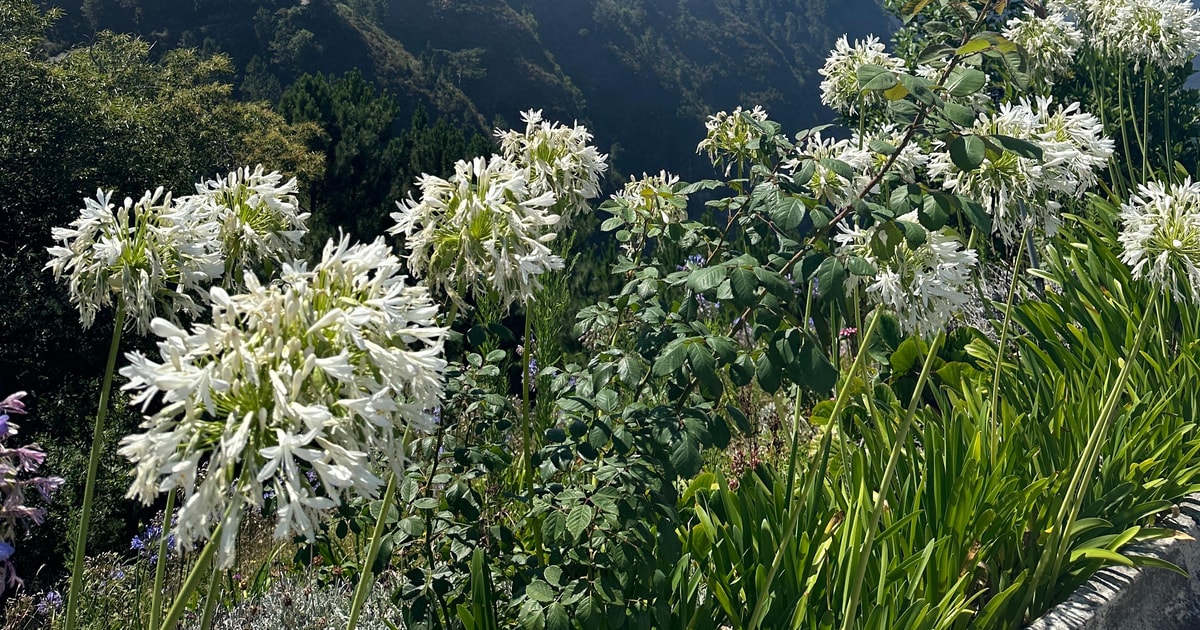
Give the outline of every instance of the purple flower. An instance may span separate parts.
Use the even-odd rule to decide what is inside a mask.
[[[20,399],[27,395],[23,390],[10,395],[0,402],[0,412],[5,412],[19,414],[25,414],[26,412],[24,403]]]
[[[61,610],[63,603],[63,599],[61,594],[57,591],[49,591],[43,595],[36,608],[40,614],[46,615],[53,611]]]
[[[0,593],[7,587],[15,586],[21,583],[10,560],[15,548],[9,540],[33,525],[39,525],[44,521],[45,510],[25,505],[28,491],[35,491],[44,501],[65,482],[60,477],[39,477],[35,475],[45,459],[45,455],[36,444],[11,449],[0,443],[0,537]],[[17,392],[0,401],[0,440],[16,435],[18,427],[9,414],[26,414],[24,403],[20,400],[26,392]]]

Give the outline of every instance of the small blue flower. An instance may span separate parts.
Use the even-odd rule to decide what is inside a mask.
[[[37,606],[37,611],[41,614],[45,615],[53,611],[60,610],[63,605],[63,599],[61,594],[57,591],[49,591],[42,597]]]
[[[15,547],[11,544],[7,542],[0,541],[0,562],[9,560],[8,559],[12,556],[15,551]]]

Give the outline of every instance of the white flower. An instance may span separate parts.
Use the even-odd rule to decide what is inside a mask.
[[[542,110],[522,112],[522,119],[526,124],[525,132],[496,130],[504,158],[525,170],[529,195],[535,197],[547,192],[553,193],[555,200],[553,212],[560,215],[564,222],[568,222],[576,215],[589,209],[588,201],[598,196],[600,177],[607,169],[606,156],[591,145],[592,135],[585,127],[576,124],[570,127],[542,120]]]
[[[796,184],[806,185],[816,199],[823,201],[834,207],[842,207],[852,202],[869,180],[868,169],[875,163],[872,154],[848,140],[836,140],[825,137],[818,131],[806,136],[796,147],[797,157],[785,161],[783,167],[794,178],[806,161],[811,161],[814,171],[807,181],[795,181]],[[850,173],[840,172],[822,160],[833,160],[843,163]]]
[[[1046,97],[1037,97],[1036,106],[1030,108],[1034,118],[1033,134],[1037,144],[1043,150],[1042,171],[1046,187],[1055,192],[1074,197],[1080,197],[1097,182],[1095,171],[1106,166],[1114,151],[1114,140],[1103,136],[1103,127],[1097,116],[1081,111],[1078,101],[1065,107],[1059,106],[1053,108],[1050,99]],[[1029,106],[1027,102],[1022,101],[1021,107]]]
[[[839,254],[861,257],[877,268],[877,276],[869,281],[865,289],[868,299],[895,312],[905,331],[926,335],[941,330],[971,299],[968,295],[972,268],[978,263],[975,250],[964,249],[961,243],[943,230],[927,233],[924,243],[914,248],[909,246],[905,238],[897,232],[884,230],[877,226],[865,230],[858,227],[848,227],[843,223],[841,232],[834,238],[840,245]],[[917,214],[912,212],[896,220],[919,225]],[[876,254],[877,250],[893,248],[890,259],[880,259]],[[881,248],[878,241],[889,238],[897,241]]]
[[[225,259],[226,281],[236,282],[241,280],[240,270],[257,267],[268,260],[276,265],[295,259],[299,255],[301,239],[307,231],[305,221],[311,215],[299,211],[296,197],[297,185],[295,178],[282,183],[282,175],[276,171],[265,175],[262,164],[251,170],[248,166],[238,169],[214,180],[209,180],[196,185],[197,195],[180,199],[181,203],[197,204],[220,226],[219,237]]]
[[[1187,2],[1175,0],[1124,0],[1110,3],[1111,8],[1101,9],[1098,5],[1095,10],[1106,19],[1099,20],[1097,38],[1100,49],[1140,63],[1144,61],[1167,69],[1190,63],[1200,51],[1200,13]],[[1100,5],[1095,0],[1091,4]]]
[[[1061,206],[1051,195],[1080,196],[1097,181],[1093,170],[1104,167],[1112,153],[1114,143],[1101,135],[1103,130],[1095,117],[1079,110],[1078,103],[1052,109],[1050,99],[1038,98],[1033,105],[1023,99],[1015,104],[1003,104],[995,114],[981,114],[972,129],[974,134],[984,138],[996,135],[1006,136],[1032,143],[1043,151],[1042,160],[1022,157],[1011,151],[988,151],[979,167],[971,171],[962,171],[955,165],[945,144],[939,141],[929,163],[930,177],[941,180],[945,188],[978,201],[993,217],[993,229],[1009,244],[1020,236],[1028,221],[1051,235],[1057,226],[1057,209]]]
[[[683,221],[687,218],[687,195],[679,192],[679,177],[662,170],[658,175],[644,175],[639,179],[631,178],[621,191],[615,193],[601,209],[611,213],[625,224],[630,226],[632,232],[649,238],[661,235],[669,225]],[[631,257],[645,243],[640,240],[630,239],[621,244]]]
[[[184,547],[211,536],[216,523],[225,523],[219,549],[222,567],[232,563],[237,525],[245,508],[262,506],[264,488],[272,488],[279,500],[276,535],[298,534],[313,537],[315,523],[348,495],[374,497],[383,481],[373,471],[385,466],[401,470],[406,431],[428,431],[443,390],[445,329],[434,325],[438,310],[425,287],[407,285],[401,262],[381,240],[352,246],[344,239],[326,244],[321,261],[309,272],[303,263],[285,265],[279,285],[262,286],[252,272],[245,275],[245,294],[230,295],[220,288],[212,288],[212,323],[184,330],[158,318],[153,321],[161,362],[133,352],[121,373],[131,381],[124,387],[144,409],[156,402],[162,407],[141,424],[145,432],[123,437],[119,453],[134,462],[134,481],[127,496],[149,502],[162,492],[177,487],[185,494],[175,534]]]
[[[495,291],[504,307],[515,301],[526,303],[540,286],[538,275],[564,267],[563,260],[546,245],[555,238],[560,217],[550,211],[555,202],[554,192],[547,191],[534,195],[529,188],[525,171],[498,155],[489,160],[479,157],[470,162],[458,161],[454,175],[448,180],[424,174],[417,182],[423,194],[419,202],[411,198],[397,205],[400,211],[390,216],[397,222],[388,232],[404,235],[410,254],[408,264],[413,274],[424,278],[431,286],[448,291],[453,299],[461,300],[459,293],[469,289],[478,292]]]
[[[866,138],[861,137],[856,130],[847,144],[851,147],[863,147],[869,159],[864,172],[864,177],[871,178],[880,172],[891,156],[871,149],[870,144],[873,140],[883,142],[895,148],[899,148],[904,138],[904,129],[890,122],[876,130],[869,131]],[[907,183],[915,183],[918,171],[926,166],[930,156],[914,141],[909,140],[892,160],[889,172],[894,173]],[[857,151],[853,154],[856,163],[862,163]]]
[[[767,130],[768,115],[760,106],[756,106],[751,110],[744,110],[739,106],[731,113],[721,112],[709,117],[706,123],[706,138],[697,146],[697,153],[706,152],[714,166],[725,162],[725,175],[728,176],[734,164],[745,165],[760,148],[762,140],[770,135]]]
[[[1133,278],[1146,279],[1181,300],[1188,296],[1196,303],[1200,303],[1200,182],[1192,182],[1189,177],[1182,184],[1168,186],[1156,181],[1139,185],[1138,193],[1122,206],[1120,216],[1124,224],[1118,239],[1123,246],[1122,261],[1131,266]]]
[[[1047,11],[1044,17],[1039,17],[1031,8],[1026,8],[1021,16],[1010,19],[1002,33],[1004,37],[1014,42],[1025,51],[1029,64],[1029,73],[1034,81],[1051,81],[1067,73],[1074,59],[1075,53],[1082,43],[1083,35],[1075,25],[1067,19],[1065,13],[1058,10]]]
[[[818,72],[824,78],[820,85],[822,103],[842,113],[854,114],[867,105],[882,102],[880,94],[864,92],[860,87],[857,74],[859,66],[866,64],[878,65],[895,72],[903,71],[904,67],[903,61],[885,52],[885,46],[874,35],[870,36],[864,41],[856,40],[852,47],[848,42],[847,37],[843,35],[836,43],[824,65]]]
[[[222,268],[216,238],[216,225],[191,205],[176,203],[160,188],[146,194],[136,202],[128,198],[117,208],[111,202],[112,192],[98,191],[96,199],[86,199],[79,217],[66,228],[53,228],[51,237],[61,244],[48,248],[51,259],[46,266],[58,280],[67,275],[69,298],[79,311],[84,328],[91,326],[97,313],[118,298],[129,323],[140,334],[144,334],[152,318],[159,315],[175,318],[179,312],[196,313],[197,305],[191,294],[203,294],[206,283],[222,274]]]

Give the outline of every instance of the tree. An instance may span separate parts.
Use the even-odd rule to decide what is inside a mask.
[[[0,319],[0,344],[5,350],[0,366],[0,388],[28,390],[32,421],[23,428],[48,451],[46,469],[67,479],[45,526],[12,557],[18,564],[47,563],[43,576],[52,580],[67,545],[71,510],[78,499],[90,435],[86,419],[93,415],[111,322],[99,321],[92,330],[81,330],[76,312],[44,269],[51,227],[65,225],[75,217],[84,197],[94,195],[97,188],[116,189],[118,199],[161,186],[186,194],[197,180],[255,161],[311,179],[317,177],[323,164],[305,148],[305,140],[317,132],[311,127],[293,127],[262,104],[241,104],[230,99],[230,61],[219,56],[205,58],[192,51],[169,51],[158,61],[150,61],[148,43],[125,36],[101,34],[93,44],[51,60],[41,54],[39,45],[56,14],[42,14],[30,0],[0,0],[0,272],[5,279],[5,317]],[[136,507],[121,499],[127,486],[127,469],[113,451],[117,437],[137,424],[136,415],[116,396],[99,487],[90,549],[100,550],[126,545],[136,526]],[[23,573],[34,575],[36,564]],[[140,343],[130,338],[125,347]]]

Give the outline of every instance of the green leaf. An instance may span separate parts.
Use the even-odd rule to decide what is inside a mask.
[[[889,360],[893,372],[897,374],[906,374],[910,372],[916,363],[924,355],[924,349],[921,342],[915,338],[908,338],[900,344]]]
[[[909,92],[907,88],[902,83],[898,83],[891,88],[883,92],[884,97],[889,101],[898,101],[908,96]]]
[[[947,81],[946,86],[952,96],[959,97],[965,97],[974,94],[984,87],[986,80],[986,74],[978,69],[966,67],[959,67],[952,72]]]
[[[986,234],[990,234],[992,230],[992,220],[990,215],[984,207],[976,201],[967,197],[957,196],[958,201],[969,222],[977,229]]]
[[[756,294],[758,286],[758,281],[753,271],[740,268],[735,268],[730,273],[729,278],[734,304],[740,307],[746,307],[755,305],[758,301]]]
[[[705,337],[705,344],[709,346],[720,360],[726,364],[732,364],[737,358],[737,353],[738,347],[735,341],[729,337],[713,336]]]
[[[720,266],[713,266],[711,267],[704,267],[691,272],[686,283],[695,293],[702,293],[718,287],[725,279],[727,274],[727,268]]]
[[[789,300],[793,297],[794,293],[793,289],[785,277],[779,273],[763,267],[755,267],[753,271],[755,276],[764,287],[773,295],[782,300]]]
[[[933,92],[930,88],[930,82],[922,78],[913,76],[906,74],[900,74],[899,79],[904,86],[916,99],[925,104],[930,105],[937,104],[940,100]]]
[[[822,299],[840,296],[846,279],[846,271],[840,260],[836,257],[830,256],[814,271],[813,278],[817,283],[817,296]]]
[[[557,544],[562,538],[566,530],[566,516],[561,512],[556,510],[549,513],[542,522],[542,532],[545,542]]]
[[[838,370],[828,359],[817,344],[807,339],[800,352],[799,363],[802,372],[791,375],[793,381],[800,384],[805,388],[815,393],[822,394],[831,391],[836,384],[838,377]]]
[[[1024,158],[1039,160],[1043,159],[1043,151],[1041,147],[1031,142],[1021,139],[1013,137],[1001,135],[994,135],[989,137],[994,140],[1006,150]]]
[[[974,125],[976,118],[976,111],[969,107],[952,102],[946,102],[942,109],[943,114],[950,120],[959,126],[969,128]]]
[[[535,579],[528,584],[526,588],[526,596],[532,601],[544,603],[551,602],[556,599],[554,589],[547,583],[539,579]]]
[[[655,362],[653,368],[653,374],[657,376],[665,376],[672,373],[682,367],[687,357],[687,350],[682,339],[677,339],[668,344],[664,352],[658,358]]]
[[[742,354],[738,356],[737,360],[730,367],[730,378],[733,384],[737,387],[743,387],[749,384],[755,375],[755,367],[749,355]]]
[[[689,344],[688,349],[689,363],[695,376],[706,389],[711,392],[719,392],[721,388],[720,380],[717,375],[715,358],[706,345],[700,344]]]
[[[702,467],[703,461],[699,448],[693,439],[685,437],[679,440],[674,446],[670,454],[670,461],[679,477],[690,478],[698,473]]]
[[[592,523],[594,519],[595,513],[594,508],[587,504],[582,503],[573,507],[568,514],[566,521],[566,528],[571,540],[576,542],[580,541],[583,534]]]
[[[766,393],[774,393],[780,388],[782,381],[782,370],[770,359],[770,353],[764,353],[756,363],[756,370],[755,374],[759,385]]]
[[[619,217],[613,217],[606,219],[600,226],[601,231],[608,232],[616,229],[624,225],[625,221]]]
[[[897,151],[897,147],[889,142],[877,138],[869,140],[868,148],[877,153],[885,155],[891,155]]]
[[[634,357],[628,355],[621,358],[617,363],[617,374],[621,381],[630,386],[636,385],[644,375],[644,369],[641,361]]]
[[[948,147],[952,161],[960,170],[969,172],[979,167],[985,156],[986,146],[980,137],[972,135],[965,135],[956,138],[950,142]]]
[[[968,56],[988,49],[992,47],[992,43],[983,37],[979,36],[956,49],[955,54],[958,56]]]
[[[546,608],[546,630],[569,630],[571,627],[570,619],[565,607],[556,601]]]
[[[802,199],[788,195],[779,195],[769,207],[769,216],[780,230],[793,230],[801,224],[807,211]]]
[[[862,64],[857,69],[856,74],[860,88],[864,90],[881,91],[889,89],[897,84],[897,80],[892,71],[884,67],[873,64]]]
[[[851,256],[847,261],[847,268],[851,274],[858,276],[874,276],[877,272],[876,267],[867,260],[857,256]]]
[[[922,226],[931,231],[939,230],[947,223],[952,207],[950,203],[950,197],[943,193],[934,192],[925,197],[922,206],[918,211],[918,218]]]

